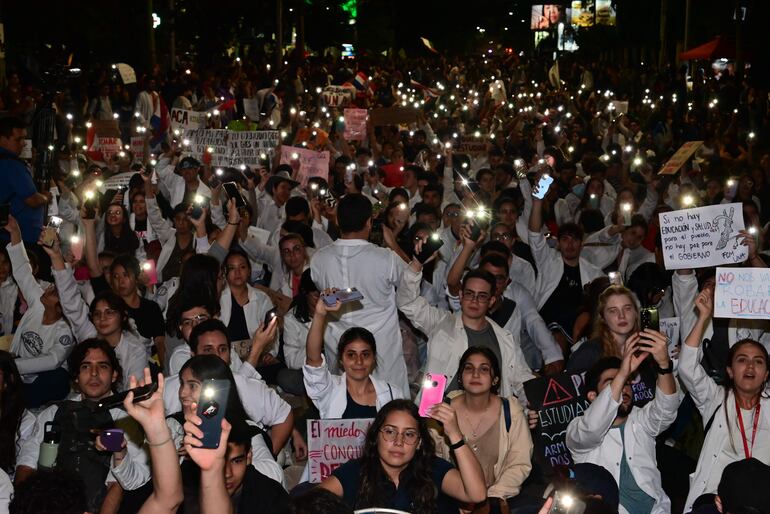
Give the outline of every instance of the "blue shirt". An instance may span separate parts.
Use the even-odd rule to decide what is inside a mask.
[[[360,458],[347,462],[332,472],[332,475],[338,479],[343,489],[343,499],[351,508],[360,509],[372,506],[357,505],[362,475]],[[431,466],[431,477],[437,492],[436,503],[436,513],[441,514],[457,514],[459,510],[455,500],[444,494],[441,489],[441,485],[447,472],[454,468],[452,464],[436,456]],[[375,507],[390,508],[410,512],[414,511],[408,485],[401,479],[398,488],[389,480],[380,486],[384,491],[384,504]]]
[[[655,499],[648,495],[639,487],[627,462],[625,450],[625,436],[624,432],[625,428],[625,423],[616,428],[619,428],[624,449],[621,461],[619,484],[619,490],[620,504],[631,514],[650,514],[655,504]]]
[[[10,204],[10,212],[17,221],[21,229],[22,239],[26,242],[37,243],[43,222],[44,207],[31,208],[26,205],[25,199],[37,193],[37,189],[33,181],[32,175],[26,165],[14,154],[0,147],[0,204]],[[7,231],[1,231],[0,236],[3,240],[7,241],[9,237]]]

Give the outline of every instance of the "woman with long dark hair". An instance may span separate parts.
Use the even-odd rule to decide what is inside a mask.
[[[458,468],[435,455],[435,448],[425,419],[420,417],[416,406],[409,400],[400,399],[389,402],[379,412],[367,432],[362,457],[348,462],[337,469],[320,486],[334,493],[355,509],[374,507],[392,508],[417,514],[458,513],[456,501],[467,503],[479,503],[487,499],[483,472],[470,447],[466,444],[458,425],[455,413],[451,406],[441,402],[431,409],[431,417],[441,422],[448,437]]]
[[[98,249],[100,251],[105,250],[113,252],[117,255],[124,254],[128,254],[135,255],[140,246],[139,240],[134,230],[131,228],[129,215],[125,207],[121,204],[114,203],[108,205],[103,217],[103,226],[104,228],[103,239],[99,240]],[[145,254],[141,252],[137,257],[141,257]]]
[[[707,286],[699,293],[695,301],[699,317],[680,350],[679,375],[694,401],[702,417],[706,435],[695,472],[691,477],[690,486],[685,512],[711,500],[716,492],[724,469],[729,463],[752,457],[770,465],[770,398],[766,391],[768,383],[768,353],[763,344],[751,339],[738,340],[730,349],[727,358],[726,379],[721,386],[707,375],[701,364],[703,334],[713,315],[713,287]]]
[[[13,355],[5,351],[0,351],[0,469],[12,477],[14,476],[18,454],[21,446],[16,442],[28,438],[34,430],[35,424],[35,417],[24,408],[22,380],[16,365]]]

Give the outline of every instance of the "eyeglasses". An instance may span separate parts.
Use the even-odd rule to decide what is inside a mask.
[[[284,248],[280,250],[283,255],[300,254],[304,251],[303,247],[299,245],[296,245],[290,248]]]
[[[185,328],[190,327],[194,327],[204,321],[210,319],[209,315],[205,314],[199,314],[189,318],[183,318],[180,323],[180,326]]]
[[[106,309],[102,311],[94,311],[92,314],[92,318],[94,319],[111,318],[115,317],[118,313],[119,312],[113,309]]]
[[[491,297],[490,293],[482,292],[477,292],[469,290],[463,290],[463,299],[467,300],[471,302],[475,301],[481,304],[485,304],[489,302]]]
[[[416,444],[420,438],[419,432],[416,430],[407,430],[401,433],[394,427],[390,426],[386,426],[380,429],[383,439],[388,442],[394,442],[401,436],[403,443],[411,446]]]
[[[111,211],[108,211],[107,214],[109,216],[118,216],[122,214],[122,211],[120,210],[115,210]]]
[[[492,239],[496,241],[508,240],[512,238],[512,234],[505,232],[503,233],[493,233],[492,235]]]
[[[460,212],[458,211],[455,211],[451,212],[447,212],[445,215],[450,218],[455,218],[460,216]]]

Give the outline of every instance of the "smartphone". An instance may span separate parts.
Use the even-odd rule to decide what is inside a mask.
[[[623,284],[622,277],[620,273],[616,271],[612,271],[608,273],[608,277],[611,285],[622,286]]]
[[[475,219],[471,217],[466,213],[466,219],[465,224],[469,226],[470,230],[470,236],[471,240],[476,241],[478,240],[481,234],[481,229],[479,225],[475,220]]]
[[[227,182],[222,184],[223,188],[229,199],[235,199],[236,207],[239,209],[246,207],[246,203],[238,188],[237,184],[234,182]]]
[[[545,196],[554,180],[550,174],[545,173],[541,175],[535,190],[532,193],[533,197],[537,198],[542,200]]]
[[[642,330],[646,329],[650,329],[658,331],[660,330],[659,316],[658,309],[653,307],[646,307],[641,309],[640,314],[640,324]]]
[[[586,509],[586,503],[571,494],[561,491],[556,491],[553,498],[553,502],[551,507],[548,511],[548,514],[583,514]]]
[[[338,290],[329,295],[322,295],[324,303],[329,306],[334,306],[337,300],[339,300],[341,304],[363,300],[363,295],[355,288],[348,288],[343,290]]]
[[[158,385],[155,381],[150,384],[134,388],[108,397],[101,400],[97,405],[98,409],[102,410],[106,410],[122,406],[125,399],[129,392],[134,392],[134,398],[132,403],[136,403],[147,399],[158,389]]]
[[[440,233],[433,233],[423,244],[422,248],[420,253],[415,255],[415,258],[421,263],[425,263],[437,250],[443,246],[444,242],[440,237]]]
[[[10,204],[0,204],[0,227],[7,226],[10,213]]]
[[[124,431],[121,429],[114,428],[110,429],[102,430],[100,434],[100,439],[103,446],[110,452],[116,452],[121,451],[124,440]]]
[[[278,309],[279,308],[275,307],[266,312],[264,319],[264,326],[267,327],[268,325],[273,319],[274,318],[278,316]]]
[[[157,275],[156,264],[154,260],[149,259],[141,263],[142,272],[143,271],[147,278],[147,285],[153,285],[157,284]]]
[[[421,417],[429,417],[429,411],[433,406],[442,402],[447,378],[445,375],[441,374],[426,373],[421,388],[421,398],[418,411]]]
[[[96,215],[97,196],[95,192],[90,191],[85,193],[86,197],[83,204],[84,208],[84,219],[94,219]]]
[[[61,225],[63,220],[56,216],[51,216],[46,227],[44,227],[41,236],[41,243],[45,246],[52,248],[56,240],[57,236]]]
[[[203,434],[201,441],[201,448],[215,449],[219,447],[221,432],[221,422],[225,414],[228,402],[230,385],[230,381],[217,379],[209,379],[203,381],[200,397],[198,403],[197,414],[201,421],[199,427]]]

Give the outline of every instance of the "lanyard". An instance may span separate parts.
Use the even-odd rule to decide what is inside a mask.
[[[751,448],[749,448],[747,441],[741,410],[736,396],[735,400],[736,412],[739,425],[746,459],[751,458],[751,453],[753,450],[753,446],[755,442],[760,413],[761,402],[758,402],[755,408],[755,411],[753,425],[751,442]]]

